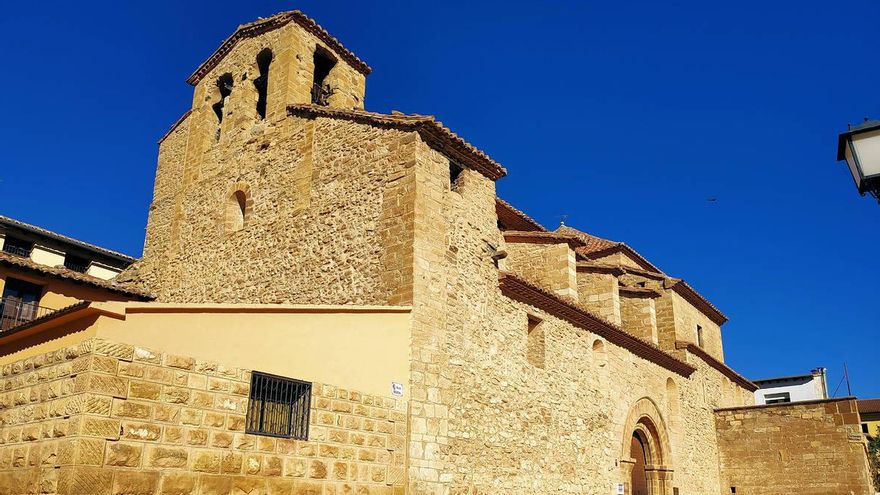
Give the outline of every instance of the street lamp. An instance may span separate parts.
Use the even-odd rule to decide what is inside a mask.
[[[856,126],[850,125],[848,131],[839,135],[837,161],[846,160],[859,192],[863,196],[867,191],[880,201],[880,120],[867,120]]]

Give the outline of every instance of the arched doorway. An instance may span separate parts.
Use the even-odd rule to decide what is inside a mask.
[[[633,407],[625,424],[624,437],[621,450],[621,479],[626,486],[626,495],[671,495],[673,470],[669,464],[671,456],[666,428],[659,410],[654,402],[648,398],[641,398]]]
[[[641,439],[638,433],[633,433],[631,443],[630,455],[634,462],[632,469],[630,484],[632,495],[650,495],[648,485],[646,474],[647,454],[645,442]]]

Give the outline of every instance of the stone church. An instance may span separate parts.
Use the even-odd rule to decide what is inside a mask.
[[[292,10],[240,26],[186,79],[193,87],[192,107],[161,138],[143,255],[114,279],[97,283],[87,275],[15,265],[11,253],[0,256],[4,274],[18,266],[34,284],[49,284],[72,305],[0,332],[0,495],[32,493],[76,495],[611,494],[653,495],[786,494],[873,494],[853,398],[754,407],[754,385],[725,364],[722,334],[726,316],[683,279],[671,276],[625,243],[603,239],[569,226],[551,231],[496,195],[495,183],[508,173],[502,165],[430,116],[365,111],[365,82],[372,69],[305,14]]]

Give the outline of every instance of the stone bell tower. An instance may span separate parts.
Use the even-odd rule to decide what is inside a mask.
[[[312,20],[298,11],[282,13],[241,26],[186,80],[194,87],[192,108],[189,117],[190,135],[186,153],[187,172],[198,173],[198,165],[219,142],[237,140],[240,133],[252,133],[285,115],[287,104],[312,104],[349,109],[364,109],[365,78],[371,69]]]
[[[312,168],[315,135],[330,136],[314,129],[315,122],[291,119],[288,114],[289,105],[303,105],[348,111],[363,111],[366,77],[372,69],[320,26],[299,11],[287,11],[240,26],[186,80],[194,87],[192,105],[161,140],[153,200],[150,207],[143,259],[123,276],[143,283],[159,295],[177,293],[171,300],[210,301],[207,288],[201,296],[193,295],[194,287],[231,265],[239,276],[242,271],[253,271],[258,261],[267,273],[288,263],[304,264],[290,257],[291,243],[281,244],[280,234],[295,232],[307,221],[316,225],[318,218],[306,220],[302,213],[308,209],[313,197]],[[283,297],[231,297],[235,300],[287,300]],[[281,225],[279,219],[299,224]]]

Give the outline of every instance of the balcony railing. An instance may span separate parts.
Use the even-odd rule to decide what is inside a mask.
[[[81,273],[86,273],[88,269],[89,265],[80,263],[72,262],[65,261],[64,264],[65,268],[74,271]]]
[[[10,243],[6,243],[3,247],[3,252],[4,252],[18,256],[25,257],[29,257],[31,253],[31,250],[20,246],[14,245]]]
[[[58,310],[39,306],[34,302],[26,302],[14,297],[8,297],[6,298],[0,298],[0,333],[10,330],[14,328],[50,314]]]

